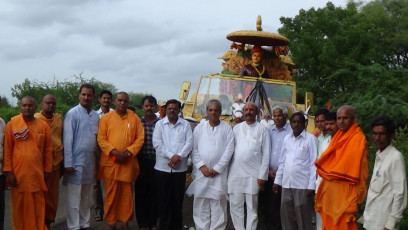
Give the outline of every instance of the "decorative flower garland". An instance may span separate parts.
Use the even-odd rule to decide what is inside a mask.
[[[265,72],[265,67],[263,64],[262,67],[263,67],[262,72],[259,71],[257,67],[256,67],[252,61],[251,61],[250,65],[251,63],[251,65],[256,71],[259,75],[259,77],[263,77],[262,76]]]

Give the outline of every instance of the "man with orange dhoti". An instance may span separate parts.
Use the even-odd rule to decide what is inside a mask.
[[[116,229],[116,222],[122,222],[122,229],[128,229],[128,221],[132,220],[134,212],[134,203],[132,195],[132,183],[135,182],[139,173],[139,164],[136,156],[143,145],[144,141],[144,128],[138,116],[130,110],[128,110],[129,98],[128,94],[124,92],[119,92],[116,97],[115,102],[115,111],[112,111],[102,117],[99,124],[98,139],[98,143],[102,151],[99,169],[99,177],[104,180],[105,190],[106,194],[104,208],[104,219],[108,221],[111,229]]]
[[[367,191],[366,186],[366,182],[368,175],[367,149],[365,136],[355,121],[355,116],[354,109],[350,106],[346,105],[341,107],[337,110],[337,125],[340,131],[334,135],[329,145],[322,155],[316,162],[317,173],[322,179],[316,195],[315,210],[320,213],[322,220],[322,230],[339,229],[344,230],[349,229],[353,230],[357,228],[355,215],[358,211],[358,206],[364,201]]]
[[[35,117],[44,121],[49,125],[51,133],[52,145],[52,172],[48,176],[46,183],[48,191],[45,194],[45,222],[49,230],[50,228],[50,224],[54,222],[56,217],[57,210],[59,197],[59,181],[61,177],[61,170],[60,166],[63,159],[62,131],[63,124],[61,114],[55,113],[56,107],[56,99],[54,95],[50,94],[44,96],[41,105],[42,110],[38,113],[33,114]]]
[[[4,152],[4,161],[3,170],[6,174],[7,180],[11,187],[11,209],[13,230],[46,230],[45,219],[45,202],[44,193],[47,189],[45,181],[48,175],[52,170],[52,145],[50,129],[47,123],[34,117],[37,106],[34,98],[26,95],[21,101],[20,106],[21,114],[13,117],[6,127],[5,133]]]

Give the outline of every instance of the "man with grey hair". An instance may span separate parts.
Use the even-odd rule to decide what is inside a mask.
[[[268,169],[270,150],[270,140],[267,128],[256,121],[256,117],[259,113],[259,108],[252,102],[247,102],[244,108],[244,113],[245,121],[235,126],[233,130],[235,141],[235,150],[230,167],[228,179],[228,190],[230,201],[230,210],[231,216],[235,229],[239,230],[246,229],[257,229],[258,217],[257,211],[258,207],[258,195],[260,187],[264,185],[268,177]],[[247,214],[246,227],[244,225],[244,206],[245,202]]]
[[[282,104],[276,104],[272,107],[272,111],[273,119],[275,124],[268,129],[270,137],[271,142],[271,146],[269,166],[268,181],[266,182],[265,189],[266,198],[265,207],[266,213],[267,230],[277,230],[282,228],[281,225],[280,209],[281,199],[281,189],[279,188],[277,193],[274,193],[272,188],[273,186],[277,170],[278,170],[279,160],[281,153],[282,146],[283,140],[285,136],[292,133],[292,130],[290,126],[287,122],[288,114],[288,110],[286,105]]]
[[[218,100],[214,99],[208,102],[206,108],[207,116],[207,120],[199,124],[195,129],[193,134],[194,144],[191,157],[194,165],[192,176],[194,180],[189,187],[187,191],[187,195],[194,195],[193,214],[195,225],[197,230],[204,229],[225,229],[227,222],[227,202],[228,198],[227,191],[227,180],[229,164],[231,158],[234,150],[234,136],[230,125],[220,120],[222,105]]]

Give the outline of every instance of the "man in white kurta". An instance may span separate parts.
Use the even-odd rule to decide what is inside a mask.
[[[257,106],[253,102],[248,102],[244,108],[244,113],[245,121],[235,126],[233,130],[235,139],[235,151],[231,162],[228,179],[228,190],[230,201],[230,210],[231,216],[235,229],[239,230],[246,229],[256,229],[258,221],[257,208],[258,210],[258,193],[260,188],[266,181],[268,177],[268,170],[270,150],[270,139],[268,129],[255,120],[259,111]],[[244,203],[246,203],[247,216],[246,227],[244,225]]]
[[[228,198],[227,191],[227,180],[229,164],[231,158],[234,150],[234,136],[230,125],[220,120],[221,110],[221,103],[217,100],[210,100],[207,104],[207,121],[199,124],[195,129],[193,134],[194,140],[194,145],[191,157],[194,165],[192,176],[194,180],[190,185],[187,191],[187,195],[194,195],[193,212],[193,216],[195,224],[197,230],[215,229],[224,230],[227,224],[227,202]]]

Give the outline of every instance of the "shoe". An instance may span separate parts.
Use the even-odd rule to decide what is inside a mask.
[[[103,219],[103,211],[100,209],[96,209],[95,212],[95,221],[99,222],[100,221]]]

